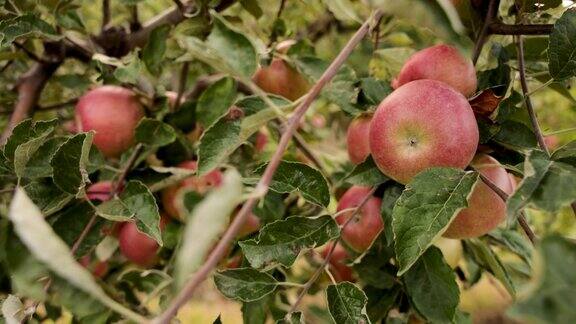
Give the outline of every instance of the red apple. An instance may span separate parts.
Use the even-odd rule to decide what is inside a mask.
[[[250,213],[247,218],[245,222],[240,229],[237,234],[237,237],[240,238],[244,237],[256,232],[260,229],[261,221],[260,223],[260,218],[255,215],[252,213]]]
[[[95,132],[93,143],[106,157],[116,157],[129,148],[134,143],[134,131],[139,122],[144,116],[144,112],[142,107],[136,96],[131,90],[117,86],[102,86],[90,91],[80,98],[76,106],[75,117],[78,131],[82,132],[94,130]]]
[[[331,256],[329,263],[331,272],[337,282],[347,281],[351,282],[355,281],[352,270],[346,263],[350,256],[346,250],[341,244],[337,244],[334,251]],[[326,247],[322,250],[321,254],[325,259],[335,242],[331,242],[326,245]]]
[[[254,147],[256,151],[256,152],[261,153],[263,152],[265,147],[268,142],[268,136],[266,132],[262,130],[261,130],[257,132]]]
[[[544,141],[548,149],[548,150],[552,151],[556,149],[558,147],[559,143],[559,138],[555,135],[544,136]]]
[[[125,222],[120,229],[118,240],[119,240],[119,248],[122,254],[130,261],[140,266],[145,268],[153,266],[157,260],[157,253],[159,249],[158,243],[153,239],[147,235],[139,231],[135,222]],[[163,230],[168,221],[167,216],[161,215],[160,229]]]
[[[350,161],[354,164],[360,164],[370,155],[369,134],[372,115],[361,115],[353,120],[349,126],[347,132],[347,148]]]
[[[80,259],[79,262],[82,266],[89,270],[96,278],[103,278],[106,274],[108,271],[108,264],[106,261],[102,261],[96,260],[98,261],[93,262],[91,257],[90,255],[86,255]]]
[[[371,122],[369,138],[372,157],[381,171],[398,182],[406,184],[418,173],[430,167],[446,167],[465,168],[473,158],[477,148],[479,139],[479,131],[474,114],[466,98],[443,83],[435,80],[417,80],[400,87],[381,102]]]
[[[506,204],[497,193],[487,186],[482,180],[478,180],[478,182],[473,190],[469,199],[469,206],[461,211],[457,215],[443,235],[449,238],[469,238],[478,237],[488,233],[499,225],[506,217]],[[508,194],[511,194],[513,190],[513,185],[507,172],[501,166],[497,160],[485,154],[479,154],[474,159],[471,165],[481,174],[490,180],[498,187]]]
[[[342,231],[342,240],[350,246],[354,250],[360,252],[367,250],[378,235],[382,230],[384,226],[381,216],[380,210],[381,206],[381,199],[376,197],[372,197],[364,204],[359,213],[356,213],[355,218]],[[370,194],[371,189],[367,187],[353,186],[345,192],[339,201],[337,208],[337,212],[356,207]],[[356,211],[352,210],[339,215],[335,220],[342,226]]]
[[[222,182],[222,172],[216,169],[201,177],[195,176],[189,177],[178,184],[167,188],[163,190],[161,196],[164,209],[168,215],[175,219],[183,221],[185,219],[184,215],[181,215],[175,203],[179,193],[183,188],[191,189],[201,194],[205,193],[211,188],[220,186]],[[179,168],[183,168],[191,170],[197,170],[197,162],[192,160],[190,161],[185,161],[178,165]]]
[[[393,80],[392,85],[395,89],[414,80],[427,79],[440,81],[450,86],[465,96],[469,97],[476,91],[477,85],[477,81],[475,69],[470,59],[463,56],[456,48],[446,45],[437,45],[422,50],[412,55],[404,65],[396,79]]]
[[[89,200],[96,201],[104,202],[109,200],[113,197],[110,195],[114,187],[114,183],[111,181],[101,181],[94,184],[90,185],[86,191],[87,196]]]
[[[292,101],[296,100],[308,92],[310,85],[308,81],[294,68],[290,66],[287,62],[279,58],[274,58],[269,66],[261,67],[257,70],[253,77],[253,80],[263,91],[284,97]]]

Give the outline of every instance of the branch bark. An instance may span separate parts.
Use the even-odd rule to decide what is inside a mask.
[[[552,30],[554,25],[550,24],[526,24],[510,25],[499,22],[492,22],[489,27],[490,34],[501,35],[546,35],[550,34]]]
[[[303,101],[296,109],[288,122],[286,131],[283,134],[276,150],[255,189],[258,197],[263,197],[268,190],[273,177],[281,161],[283,155],[298,125],[300,120],[326,84],[332,79],[354,49],[361,41],[369,31],[371,23],[378,20],[382,15],[381,11],[376,11],[358,30],[326,70],[317,82],[310,90]],[[163,313],[158,316],[153,323],[162,324],[168,324],[178,311],[191,297],[201,282],[205,280],[223,256],[229,244],[234,238],[258,200],[258,198],[250,198],[242,207],[217,245],[208,257],[206,261],[200,268],[186,283],[183,288],[172,301]]]

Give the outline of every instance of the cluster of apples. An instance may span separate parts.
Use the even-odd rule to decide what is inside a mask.
[[[472,62],[460,54],[456,48],[446,45],[437,45],[419,51],[410,57],[392,83],[394,91],[380,103],[374,114],[363,114],[352,121],[347,132],[347,146],[351,163],[360,164],[371,155],[378,168],[385,174],[399,183],[406,184],[417,174],[431,167],[450,167],[463,169],[469,166],[475,169],[505,192],[511,194],[516,183],[496,159],[486,154],[478,153],[479,132],[474,113],[467,99],[475,93],[477,86],[476,73]],[[443,235],[448,238],[461,239],[481,236],[492,230],[506,218],[506,203],[486,184],[480,182],[474,188],[469,198],[469,206],[458,213]],[[367,250],[383,227],[380,212],[380,198],[372,197],[358,215],[358,220],[348,226],[342,233],[342,239],[351,248],[359,252]],[[339,210],[357,206],[367,194],[368,188],[353,186],[341,198],[338,206]]]

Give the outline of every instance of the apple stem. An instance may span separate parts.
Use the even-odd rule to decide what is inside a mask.
[[[545,152],[549,157],[550,155],[547,147],[540,127],[529,95],[529,91],[526,78],[525,69],[524,51],[523,46],[523,41],[522,36],[516,36],[516,41],[518,61],[518,67],[521,86],[526,106],[534,132],[541,150]]]
[[[255,189],[256,192],[261,193],[260,197],[264,196],[268,190],[274,175],[281,162],[282,157],[292,138],[298,126],[301,119],[324,87],[333,78],[352,52],[362,40],[369,31],[373,21],[377,21],[382,15],[382,11],[376,10],[371,16],[357,31],[348,42],[314,85],[305,96],[303,101],[295,110],[293,115],[289,120],[285,131],[282,135],[278,146]],[[154,323],[161,324],[168,324],[178,311],[191,297],[200,283],[204,281],[220,260],[224,255],[229,243],[235,238],[236,234],[251,212],[259,197],[255,197],[248,200],[242,207],[216,246],[200,269],[188,279],[183,288],[171,302],[161,315],[154,319]]]
[[[339,235],[331,246],[322,263],[316,270],[312,276],[304,285],[301,291],[296,300],[292,305],[288,313],[294,312],[308,291],[318,278],[327,266],[337,246],[341,240],[341,235]],[[373,193],[376,191],[377,187],[373,187],[367,195],[363,199],[358,206],[355,207],[353,212],[341,228],[340,233],[358,216],[361,216],[360,212],[363,206],[373,197]]]
[[[530,227],[526,219],[524,211],[521,211],[518,217],[518,221],[523,230],[533,245],[536,243],[538,238]],[[480,174],[480,179],[491,189],[505,202],[509,199],[509,195],[500,188],[484,175]]]

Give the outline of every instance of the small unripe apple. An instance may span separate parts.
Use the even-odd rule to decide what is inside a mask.
[[[255,150],[258,154],[263,152],[265,147],[268,142],[268,134],[264,131],[266,130],[261,130],[257,132],[254,146]]]
[[[506,217],[506,204],[502,198],[481,180],[478,180],[468,200],[469,206],[458,213],[443,235],[449,238],[469,238],[478,237],[486,234],[497,227]],[[508,174],[498,161],[486,154],[479,154],[474,159],[471,165],[476,170],[509,195],[513,192],[513,186]]]
[[[555,135],[549,135],[544,137],[544,141],[548,149],[548,150],[552,151],[556,149],[558,147],[559,143],[559,138]]]
[[[495,278],[491,274],[484,273],[478,282],[471,287],[461,291],[459,309],[471,315],[474,323],[505,323],[504,319],[506,309],[512,304],[513,299],[503,285]]]
[[[464,169],[471,161],[477,149],[479,138],[479,131],[473,111],[466,98],[443,83],[435,80],[417,80],[404,85],[396,90],[382,101],[378,107],[370,125],[370,132],[369,137],[371,154],[376,164],[383,173],[401,183],[406,184],[418,173],[428,168],[435,167],[451,167]]]
[[[274,58],[269,66],[258,68],[252,79],[260,88],[266,92],[278,95],[288,99],[292,101],[296,100],[308,92],[310,85],[307,79],[303,76],[294,68],[282,59],[278,58]]]
[[[142,107],[136,96],[131,90],[117,86],[101,86],[90,91],[81,97],[76,105],[75,116],[78,131],[82,132],[87,131],[95,131],[93,142],[96,147],[107,157],[117,157],[134,144],[135,129],[139,122],[144,116],[144,112]]]
[[[180,215],[179,210],[176,205],[176,200],[179,194],[182,189],[190,189],[199,193],[200,194],[204,194],[212,188],[220,186],[222,182],[222,172],[216,169],[201,177],[195,176],[189,177],[178,184],[167,188],[162,191],[161,198],[164,209],[167,214],[174,219],[183,221],[185,219],[184,215]],[[197,171],[197,162],[192,160],[180,163],[177,167]]]
[[[350,161],[354,164],[360,164],[370,155],[369,134],[372,117],[371,115],[361,115],[353,120],[350,124],[347,131],[347,148]]]
[[[119,249],[126,259],[140,266],[145,268],[153,266],[157,260],[157,253],[159,249],[159,245],[154,239],[139,231],[135,222],[127,222],[122,225],[120,230],[118,239],[119,243]],[[160,222],[160,228],[162,231],[169,220],[166,216],[162,215]]]
[[[430,47],[413,54],[403,66],[397,78],[393,80],[392,87],[396,89],[403,85],[415,80],[428,79],[440,81],[448,85],[467,97],[471,96],[476,91],[477,85],[476,71],[470,59],[465,57],[454,47],[442,44]]]
[[[107,201],[111,199],[111,193],[114,188],[114,183],[111,181],[100,181],[89,186],[86,191],[87,198],[92,201],[98,201],[103,202]]]
[[[368,249],[381,231],[383,230],[384,226],[380,211],[381,205],[381,199],[377,197],[370,197],[354,218],[342,231],[342,240],[357,252],[362,252]],[[357,207],[370,193],[371,189],[367,187],[353,186],[345,192],[339,201],[337,208],[338,212],[348,209]],[[356,212],[352,210],[339,215],[336,219],[338,224],[343,225]]]
[[[94,277],[99,278],[103,278],[106,274],[108,271],[108,263],[105,261],[92,261],[92,259],[90,255],[86,255],[80,259],[79,262],[82,266],[89,270],[93,275]]]
[[[351,282],[355,281],[352,270],[346,263],[350,256],[346,250],[341,244],[337,244],[334,251],[331,256],[329,263],[331,272],[337,282],[347,281]],[[323,258],[326,258],[330,250],[335,243],[330,241],[322,251],[321,254]]]
[[[463,255],[463,250],[462,245],[460,240],[455,239],[451,239],[440,237],[433,244],[440,249],[443,255],[445,262],[452,268],[456,268],[458,265]]]

